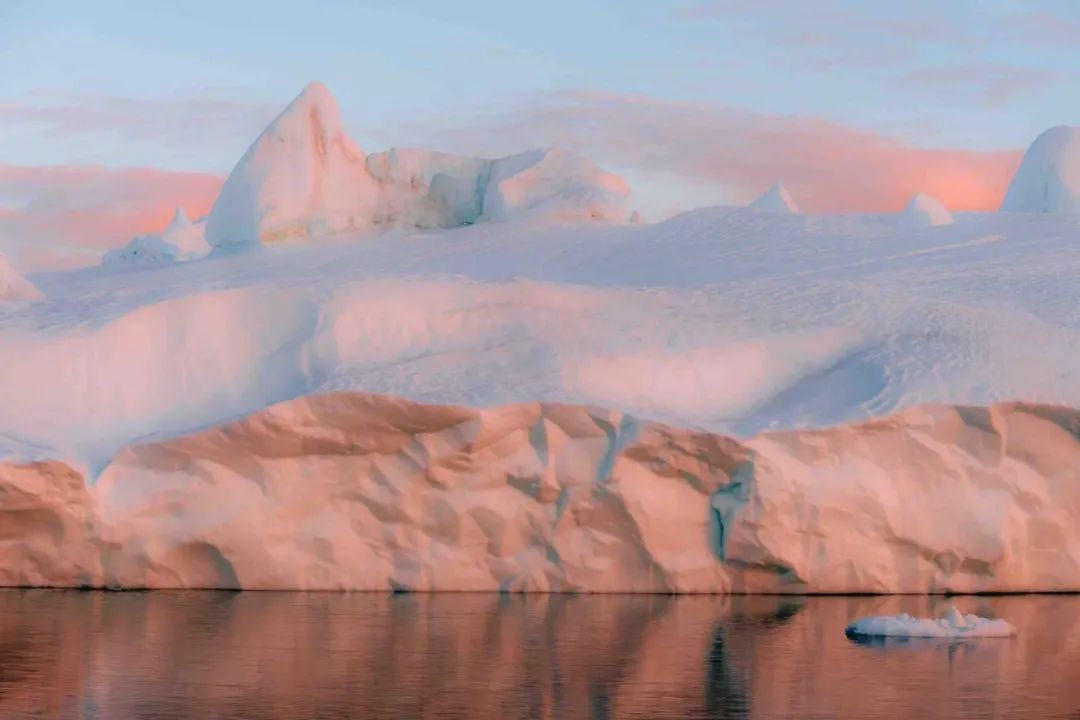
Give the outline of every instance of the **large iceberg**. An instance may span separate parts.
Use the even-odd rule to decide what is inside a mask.
[[[344,130],[336,100],[324,84],[312,83],[268,126],[243,155],[224,184],[207,220],[206,239],[214,247],[278,242],[358,230],[392,227],[415,228],[449,228],[484,220],[529,215],[564,221],[596,219],[626,221],[631,214],[626,205],[629,189],[621,179],[572,154],[556,149],[541,149],[493,160],[464,157],[431,151],[403,149],[365,155]]]
[[[1080,127],[1058,126],[1047,130],[1037,137],[1027,151],[1009,186],[1001,207],[1001,211],[1036,213],[1053,213],[1080,214]]]
[[[0,464],[1,585],[632,592],[903,593],[1080,590],[1080,412],[1011,403],[990,408],[921,407],[887,418],[835,429],[773,432],[743,441],[701,431],[682,430],[609,411],[569,405],[523,404],[481,410],[419,404],[382,396],[335,392],[284,402],[242,419],[187,436],[125,447],[95,475],[58,460],[27,459]]]

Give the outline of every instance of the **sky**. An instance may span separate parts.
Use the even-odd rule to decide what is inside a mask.
[[[195,215],[205,211],[219,182],[263,126],[311,80],[322,80],[336,94],[351,135],[365,151],[404,145],[495,156],[543,145],[565,145],[626,176],[653,218],[701,205],[747,202],[775,181],[783,181],[804,208],[820,212],[896,210],[915,189],[932,191],[954,210],[995,208],[1023,149],[1045,128],[1080,123],[1080,4],[1074,0],[910,0],[892,3],[845,0],[551,0],[535,3],[486,0],[369,2],[361,0],[131,2],[116,0],[0,0],[0,233],[26,232],[26,213],[91,212],[104,193],[83,194],[86,174],[96,170],[123,206],[130,226],[160,222],[169,206],[184,201]],[[152,199],[127,187],[148,186],[149,171],[162,174]],[[179,191],[170,199],[168,178],[175,174]]]

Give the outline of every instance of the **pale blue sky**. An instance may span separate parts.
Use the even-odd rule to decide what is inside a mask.
[[[564,104],[566,91],[631,95],[690,113],[699,105],[772,116],[815,117],[917,146],[983,150],[1023,148],[1041,130],[1053,124],[1080,124],[1080,3],[1073,0],[918,0],[891,3],[833,0],[722,0],[717,2],[608,0],[363,2],[359,0],[130,2],[118,0],[0,0],[0,163],[140,165],[225,172],[263,124],[311,79],[323,80],[335,93],[357,142],[367,150],[396,145],[452,144],[446,150],[505,150],[497,131],[536,108]],[[529,143],[562,142],[564,137],[546,138],[544,124],[531,117]],[[609,147],[601,160],[634,169]],[[617,126],[621,117],[608,113],[603,121]],[[583,112],[580,123],[601,122]]]

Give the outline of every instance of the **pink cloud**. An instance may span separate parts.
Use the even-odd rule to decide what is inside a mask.
[[[109,168],[97,166],[0,166],[0,249],[19,255],[23,266],[62,264],[75,265],[89,263],[104,250],[121,245],[135,235],[165,227],[176,207],[182,207],[191,217],[201,217],[209,211],[222,182],[220,177],[204,173],[174,172],[149,168]]]
[[[738,200],[747,201],[775,181],[783,181],[805,209],[813,212],[888,211],[899,209],[915,191],[931,192],[953,210],[989,210],[997,207],[1022,154],[1015,150],[990,152],[921,148],[888,137],[815,118],[761,114],[727,106],[668,102],[637,96],[582,92],[556,95],[546,106],[516,111],[478,127],[435,133],[435,140],[453,147],[502,152],[522,147],[549,144],[564,145],[609,164],[642,171],[662,173],[691,182],[723,186]]]

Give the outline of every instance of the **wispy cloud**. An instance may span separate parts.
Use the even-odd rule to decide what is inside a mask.
[[[968,100],[990,105],[1001,105],[1022,95],[1047,87],[1057,79],[1057,72],[1005,65],[989,64],[971,64],[966,65],[924,68],[910,71],[898,78],[901,83],[914,90],[928,93],[945,100]]]
[[[510,112],[479,125],[450,131],[428,129],[430,140],[455,149],[501,153],[528,146],[551,144],[567,146],[606,163],[641,171],[661,173],[685,182],[721,186],[739,200],[748,200],[774,181],[784,181],[805,209],[818,212],[896,210],[916,191],[930,192],[956,211],[995,209],[1019,160],[1020,151],[984,152],[914,147],[894,139],[816,118],[762,114],[737,108],[705,104],[666,102],[644,97],[592,92],[560,93],[540,104]]]
[[[209,95],[185,95],[155,99],[92,94],[62,94],[38,92],[13,101],[0,101],[0,126],[29,126],[37,128],[46,137],[86,137],[107,135],[127,141],[135,140],[172,148],[204,150],[208,142],[221,144],[230,149],[237,139],[253,137],[281,109],[278,104],[247,101]]]
[[[1080,7],[1074,3],[1055,4],[1053,8],[1024,12],[996,13],[985,10],[950,15],[937,0],[913,0],[900,6],[877,3],[852,4],[832,0],[810,3],[799,0],[716,0],[687,6],[674,11],[675,20],[699,22],[709,21],[738,35],[739,40],[759,38],[763,51],[788,57],[793,66],[805,70],[827,73],[843,68],[868,73],[884,73],[905,77],[904,90],[928,90],[956,101],[974,104],[993,104],[1041,89],[1061,76],[1053,68],[1034,69],[993,60],[993,52],[1003,47],[1026,49],[1051,47],[1072,48],[1080,35]],[[940,63],[942,49],[962,56],[964,62]]]

